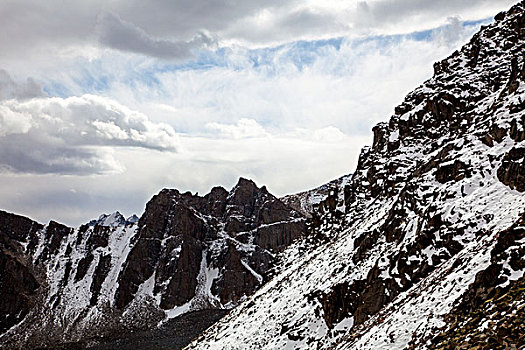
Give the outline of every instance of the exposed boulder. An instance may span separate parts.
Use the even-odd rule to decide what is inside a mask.
[[[525,147],[513,147],[510,151],[505,154],[502,160],[501,165],[498,169],[497,172],[498,179],[503,183],[511,188],[516,190],[520,192],[525,192]]]
[[[466,177],[470,177],[470,173],[467,164],[459,160],[452,161],[440,164],[437,168],[436,175],[436,180],[441,183],[445,183],[449,181],[459,181]]]

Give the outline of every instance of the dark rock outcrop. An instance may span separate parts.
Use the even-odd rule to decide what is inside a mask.
[[[0,334],[19,322],[26,316],[33,306],[40,286],[37,274],[24,251],[25,250],[21,243],[25,243],[28,247],[30,242],[34,242],[37,231],[43,228],[43,226],[27,218],[21,216],[0,211],[0,323]]]
[[[91,251],[88,254],[80,259],[77,265],[77,267],[75,275],[75,281],[79,281],[83,279],[86,275],[89,268],[94,258],[94,256]]]
[[[46,226],[45,231],[44,239],[46,243],[45,244],[42,252],[38,258],[37,264],[43,263],[56,254],[63,240],[73,232],[73,229],[62,224],[58,223],[54,221],[50,221],[50,223]]]
[[[2,333],[19,322],[26,316],[33,306],[37,291],[40,285],[31,267],[15,242],[11,241],[2,233],[0,233],[0,294],[1,298],[0,307],[0,332]]]
[[[212,294],[217,296],[222,304],[238,300],[244,295],[250,294],[260,285],[270,265],[271,254],[282,250],[305,232],[305,222],[303,216],[283,203],[268,192],[265,187],[258,188],[253,181],[241,178],[236,186],[229,192],[220,187],[213,188],[210,193],[202,197],[188,193],[180,193],[176,190],[163,190],[148,203],[144,214],[138,224],[137,240],[128,258],[128,262],[119,277],[119,285],[116,296],[117,306],[123,308],[130,303],[141,284],[155,273],[155,284],[154,291],[162,296],[160,307],[168,309],[185,304],[195,297],[198,277],[204,262],[205,268],[218,269],[218,278],[213,281]],[[260,262],[256,265],[249,263],[254,261]],[[248,245],[248,249],[242,245]]]
[[[90,287],[90,290],[92,294],[90,301],[90,305],[96,305],[102,284],[107,276],[111,265],[111,255],[101,255],[98,263],[93,275],[92,283]]]
[[[180,306],[191,300],[195,295],[195,290],[197,286],[197,277],[199,273],[202,256],[202,245],[198,240],[186,237],[182,243],[180,250],[180,254],[177,261],[176,267],[171,275],[165,274],[167,286],[163,292],[160,307],[164,309],[170,309],[176,306]],[[158,278],[155,283],[164,283],[163,278]]]
[[[21,242],[29,241],[33,241],[35,235],[37,231],[41,230],[44,226],[28,218],[18,215],[10,213],[5,212],[0,210],[0,233],[7,236],[11,239]]]
[[[350,283],[341,283],[334,286],[329,293],[319,296],[319,300],[322,306],[324,319],[328,327],[332,328],[338,323],[344,319],[349,317],[353,317],[353,324],[359,325],[376,313],[387,303],[392,300],[392,296],[396,294],[390,291],[396,291],[400,290],[392,279],[386,279],[378,278],[379,272],[379,268],[373,267],[365,280],[357,280]]]
[[[216,186],[205,197],[166,188],[151,199],[140,219],[133,217],[126,219],[118,212],[103,215],[76,229],[52,221],[47,225],[42,225],[24,217],[0,211],[0,333],[3,337],[0,348],[41,347],[84,348],[87,339],[108,339],[117,333],[127,337],[133,331],[148,331],[155,327],[164,319],[169,319],[193,310],[228,309],[261,286],[268,277],[277,254],[306,232],[306,218],[269,193],[265,187],[260,188],[252,181],[241,178],[231,192]]]
[[[511,188],[516,190],[520,192],[525,192],[525,147],[513,147],[510,151],[505,154],[502,160],[501,166],[498,168],[497,173],[498,179],[503,183]]]

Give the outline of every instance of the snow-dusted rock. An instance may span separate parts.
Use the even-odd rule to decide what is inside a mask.
[[[0,292],[7,297],[0,301],[0,310],[5,313],[0,320],[0,348],[17,348],[21,346],[53,346],[66,342],[86,345],[103,337],[112,337],[120,332],[124,335],[137,329],[151,329],[189,311],[231,308],[263,284],[273,263],[275,254],[282,250],[305,232],[305,220],[303,216],[274,197],[264,187],[259,188],[250,180],[240,179],[238,184],[230,191],[217,187],[203,197],[165,188],[149,202],[140,220],[135,216],[126,219],[119,212],[101,215],[98,219],[74,229],[52,221],[44,226],[20,216],[0,211],[0,263],[4,271],[0,276]]]
[[[362,149],[357,168],[347,184],[333,189],[333,193],[320,203],[318,212],[313,216],[311,233],[284,251],[280,257],[282,269],[273,279],[193,342],[189,349],[408,349],[421,349],[439,343],[431,341],[447,325],[458,306],[468,302],[469,295],[475,290],[480,299],[489,303],[493,295],[504,295],[525,277],[525,245],[522,222],[525,211],[524,173],[525,85],[525,2],[521,2],[505,14],[498,15],[494,24],[484,28],[464,47],[436,65],[434,76],[408,95],[388,122],[375,126],[373,146]],[[523,300],[518,297],[509,311],[517,315],[522,311]],[[506,343],[502,337],[500,348],[516,348],[525,344]]]

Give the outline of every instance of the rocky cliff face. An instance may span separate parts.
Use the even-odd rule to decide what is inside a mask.
[[[473,321],[477,307],[487,301],[499,306],[491,297],[506,295],[516,300],[516,304],[503,306],[519,315],[507,318],[500,313],[474,320],[472,325],[502,324],[495,341],[499,348],[519,348],[519,337],[509,335],[521,330],[514,326],[520,319],[523,298],[518,296],[525,269],[522,216],[525,212],[525,191],[523,177],[525,169],[525,2],[521,2],[507,12],[497,15],[494,24],[483,28],[461,49],[434,66],[435,75],[408,95],[388,122],[375,126],[373,145],[362,150],[357,168],[348,183],[337,187],[319,204],[311,222],[312,233],[286,250],[282,260],[283,270],[245,302],[208,330],[191,345],[191,349],[254,348],[422,349],[433,344],[438,348],[455,328],[454,318]],[[475,344],[465,337],[456,344]],[[433,340],[441,332],[445,332],[443,337]]]
[[[303,216],[280,201],[264,188],[258,188],[251,180],[241,179],[230,192],[218,186],[204,197],[166,188],[151,199],[139,221],[135,216],[126,219],[118,212],[100,217],[76,229],[70,228],[53,221],[44,226],[21,216],[0,212],[0,290],[2,294],[0,326],[1,336],[0,348],[18,348],[24,346],[54,347],[65,342],[86,346],[104,337],[110,338],[115,334],[150,328],[190,311],[206,309],[224,309],[232,307],[263,284],[276,254],[305,233],[305,220]]]
[[[238,301],[242,296],[252,293],[263,281],[272,261],[272,254],[278,252],[304,233],[305,222],[302,216],[268,193],[265,187],[259,189],[252,181],[241,179],[230,193],[218,186],[203,198],[189,193],[181,194],[175,190],[163,190],[148,203],[145,213],[138,223],[139,230],[134,247],[130,252],[129,261],[120,273],[120,283],[116,293],[116,300],[118,308],[124,308],[132,301],[140,285],[151,277],[154,293],[160,297],[160,307],[164,309],[185,308],[190,307],[188,303],[198,296],[194,303],[200,303],[200,307],[214,307]],[[199,278],[207,286],[207,290],[197,290]]]
[[[43,226],[29,219],[17,215],[6,213],[0,210],[0,294],[2,298],[0,305],[0,332],[4,332],[22,320],[34,306],[38,288],[40,287],[39,276],[35,272],[30,261],[27,258],[23,251],[23,247],[15,242],[23,241],[29,250],[35,243],[37,232],[43,228]]]

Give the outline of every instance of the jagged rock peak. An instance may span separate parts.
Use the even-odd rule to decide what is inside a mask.
[[[139,219],[139,217],[135,214],[132,215],[126,219],[126,223],[133,224],[138,223]]]
[[[258,189],[258,188],[254,181],[251,180],[246,178],[240,177],[237,183],[234,187],[234,188],[239,187],[248,187]]]
[[[301,215],[285,205],[263,188],[258,188],[253,181],[241,178],[230,192],[221,187],[215,187],[207,194],[203,196],[189,192],[181,193],[175,189],[163,189],[147,203],[145,212],[139,220],[136,244],[130,252],[128,262],[119,276],[119,284],[116,294],[116,305],[123,310],[132,302],[139,291],[138,287],[154,276],[153,290],[160,300],[159,307],[170,315],[177,314],[181,309],[216,308],[234,304],[243,296],[251,293],[263,282],[272,260],[272,253],[281,250],[305,232],[305,220]],[[207,282],[207,290],[202,290],[202,274],[215,274],[213,281]]]
[[[93,227],[97,225],[105,227],[113,227],[113,228],[126,225],[132,225],[138,222],[139,218],[134,214],[126,219],[118,210],[110,214],[101,214],[98,219],[94,219],[88,222],[85,226],[89,227]]]
[[[216,217],[228,217],[239,215],[242,217],[252,217],[253,220],[272,221],[280,219],[286,220],[291,217],[298,218],[304,217],[301,213],[293,208],[283,203],[276,197],[269,193],[266,186],[258,187],[254,181],[240,177],[236,185],[229,191],[220,186],[213,187],[208,194],[201,196],[197,193],[193,194],[189,191],[182,193],[176,189],[162,189],[147,205],[151,207],[158,205],[166,209],[166,205],[171,201],[194,209],[202,213]],[[271,206],[272,218],[266,217]],[[235,230],[232,226],[228,226],[225,231]],[[238,230],[247,230],[248,228],[244,226]],[[252,216],[261,214],[256,218]]]
[[[3,294],[10,295],[17,304],[5,305],[0,302],[0,309],[18,318],[0,319],[0,329],[13,331],[3,338],[16,348],[23,344],[38,345],[82,339],[97,334],[109,335],[134,329],[154,328],[162,321],[177,317],[189,311],[230,308],[257,289],[267,280],[276,254],[306,232],[305,218],[270,194],[265,187],[258,188],[253,181],[242,179],[230,192],[218,186],[203,196],[173,189],[163,189],[148,202],[140,220],[135,215],[127,219],[119,212],[101,215],[98,219],[74,229],[52,221],[44,226],[22,217],[0,211],[0,264],[10,264],[9,274],[0,275],[0,282],[11,275],[18,276],[9,282],[16,290],[0,290]],[[2,248],[3,239],[10,248],[9,252]],[[67,331],[55,325],[68,324]]]

